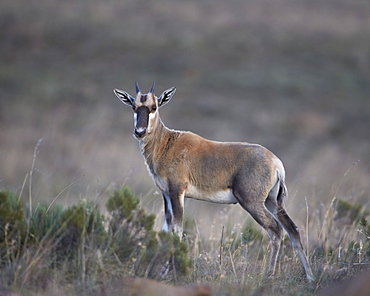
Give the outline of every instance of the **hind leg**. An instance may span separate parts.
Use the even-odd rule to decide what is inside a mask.
[[[280,191],[278,197],[274,195],[272,190],[269,195],[265,202],[267,208],[279,222],[283,227],[291,240],[293,245],[296,250],[305,270],[307,279],[310,282],[314,280],[314,277],[303,249],[298,228],[289,216],[285,209],[283,203],[283,198],[285,197],[280,195],[285,193],[285,188]]]
[[[258,201],[261,199],[255,198],[255,202],[251,202],[250,194],[249,196],[235,190],[234,194],[235,198],[239,201],[240,205],[253,217],[255,221],[261,225],[266,231],[270,238],[270,255],[269,262],[266,268],[265,275],[270,276],[274,275],[282,238],[283,234],[283,230],[280,224],[276,220],[273,216],[266,208],[262,201]],[[248,196],[248,200],[249,201],[244,197]]]
[[[311,282],[312,281],[314,280],[314,277],[306,256],[303,250],[303,249],[298,228],[291,219],[283,207],[281,206],[278,211],[278,220],[287,232],[291,240],[293,245],[297,251],[299,257],[302,263],[306,273],[307,280]]]

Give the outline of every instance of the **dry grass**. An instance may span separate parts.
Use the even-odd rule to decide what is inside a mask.
[[[112,182],[122,183],[128,178],[134,190],[146,195],[153,187],[137,148],[137,142],[131,137],[133,116],[112,94],[114,87],[134,91],[134,81],[138,79],[145,90],[156,79],[158,92],[175,84],[178,90],[172,102],[162,110],[163,121],[171,128],[190,130],[210,139],[254,142],[262,144],[276,153],[287,166],[289,188],[297,186],[300,198],[311,195],[310,188],[313,184],[326,203],[330,198],[332,185],[338,181],[351,163],[360,159],[361,170],[353,178],[365,188],[369,178],[369,85],[366,78],[370,75],[368,19],[370,8],[363,1],[316,3],[312,6],[310,1],[274,1],[273,7],[265,1],[176,2],[164,0],[144,4],[139,1],[120,3],[49,2],[16,0],[2,3],[0,17],[3,29],[1,33],[0,65],[1,101],[0,119],[1,161],[1,187],[19,188],[33,160],[30,153],[39,138],[43,138],[34,179],[38,191],[34,195],[43,201],[58,194],[65,186],[82,177],[62,198],[69,204],[80,195],[88,196],[102,190]]]
[[[269,249],[267,236],[257,224],[249,218],[240,223],[232,224],[228,218],[232,210],[221,211],[221,216],[209,222],[209,236],[202,235],[197,222],[197,217],[187,218],[185,222],[186,233],[184,240],[188,246],[188,255],[192,262],[192,267],[189,274],[181,273],[179,267],[160,277],[166,260],[153,261],[160,253],[149,255],[149,262],[144,255],[150,251],[153,237],[148,240],[145,236],[145,231],[135,228],[139,220],[145,225],[152,220],[140,210],[132,215],[127,211],[136,207],[131,201],[127,201],[122,213],[127,212],[122,223],[115,219],[120,217],[120,211],[113,210],[116,206],[110,201],[107,206],[112,218],[104,221],[95,207],[83,202],[62,211],[60,207],[38,205],[31,213],[31,219],[27,218],[28,214],[26,208],[24,224],[18,224],[19,208],[13,205],[10,212],[0,193],[0,228],[1,232],[0,249],[1,257],[0,266],[1,270],[0,285],[8,291],[17,291],[23,294],[52,295],[110,295],[120,290],[120,284],[123,288],[131,289],[122,278],[137,276],[148,276],[173,285],[188,285],[180,290],[207,293],[208,289],[187,286],[201,283],[211,287],[214,295],[313,295],[329,284],[339,282],[368,268],[370,264],[370,224],[366,221],[370,213],[360,204],[353,204],[335,198],[320,211],[313,211],[307,206],[307,223],[301,232],[303,241],[316,279],[313,283],[307,283],[300,261],[293,249],[290,240],[286,237],[283,242],[275,276],[266,280],[262,275],[267,263]],[[80,210],[82,205],[88,218],[86,226],[80,226],[81,217]],[[125,240],[117,240],[117,232],[124,228]],[[158,284],[158,291],[172,291],[170,287]],[[109,224],[112,230],[105,232],[101,223]],[[183,251],[176,251],[173,256],[184,256]],[[146,283],[135,287],[145,290]],[[41,218],[50,210],[50,218]],[[65,221],[59,217],[68,217],[63,224],[57,221]],[[167,244],[161,237],[163,247]],[[153,270],[153,263],[158,265]]]

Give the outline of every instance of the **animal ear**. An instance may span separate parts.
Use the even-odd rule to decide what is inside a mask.
[[[130,95],[126,92],[118,89],[114,89],[113,91],[118,98],[125,104],[131,106],[135,105],[134,104],[135,99]]]
[[[170,101],[176,90],[175,86],[166,90],[162,93],[158,99],[158,103],[159,107],[161,107],[168,103]]]

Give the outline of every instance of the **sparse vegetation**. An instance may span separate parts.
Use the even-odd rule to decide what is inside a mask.
[[[45,205],[39,205],[31,211],[31,217],[25,215],[29,210],[24,206],[19,198],[9,191],[0,191],[0,240],[0,267],[1,271],[0,286],[7,287],[27,293],[45,293],[54,285],[61,287],[71,287],[71,291],[64,291],[73,294],[80,290],[87,294],[99,291],[101,285],[105,285],[118,277],[127,276],[143,276],[156,279],[167,280],[177,280],[189,274],[192,262],[188,257],[188,249],[185,242],[181,242],[179,238],[164,232],[156,233],[153,229],[155,215],[147,215],[139,206],[138,200],[128,187],[113,192],[107,203],[108,217],[101,214],[99,207],[91,202],[83,200],[65,209],[57,205],[49,208]]]
[[[84,200],[65,208],[58,205],[50,206],[40,204],[30,211],[22,202],[20,198],[10,191],[0,191],[0,286],[25,293],[47,294],[54,289],[71,295],[80,294],[101,293],[103,287],[122,277],[135,276],[146,277],[162,281],[175,283],[207,283],[214,287],[217,295],[251,295],[257,291],[271,295],[285,295],[290,294],[313,295],[315,290],[332,281],[349,276],[360,270],[365,269],[370,265],[370,226],[366,220],[370,213],[360,205],[337,199],[329,206],[326,228],[321,229],[321,236],[310,249],[309,257],[318,281],[312,285],[305,282],[302,267],[294,252],[289,239],[284,239],[279,260],[277,275],[267,283],[262,276],[268,255],[268,240],[260,228],[249,218],[240,229],[225,229],[222,238],[209,240],[199,237],[195,229],[195,224],[187,221],[187,232],[183,242],[177,236],[163,232],[158,233],[153,230],[155,215],[147,214],[139,205],[139,198],[127,187],[112,192],[106,204],[107,212],[106,216],[102,215],[97,204]]]

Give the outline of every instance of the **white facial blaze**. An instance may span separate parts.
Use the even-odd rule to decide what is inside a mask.
[[[137,122],[137,115],[138,114],[134,113],[134,128],[136,128]]]
[[[153,113],[149,113],[149,118],[148,125],[147,129],[148,133],[151,133],[154,127],[156,114],[157,111]]]

